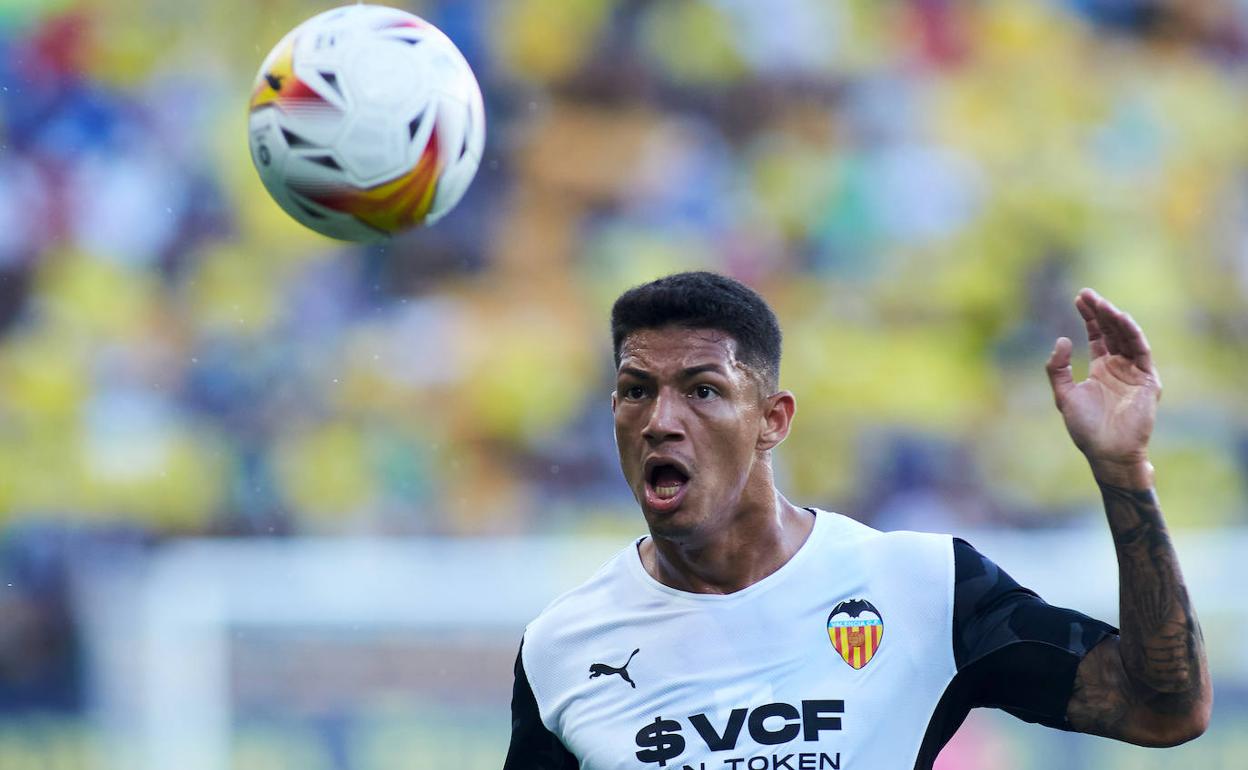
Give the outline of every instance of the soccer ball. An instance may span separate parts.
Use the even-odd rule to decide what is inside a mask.
[[[262,181],[276,202],[297,221],[324,235],[350,241],[377,241],[407,228],[434,223],[448,213],[464,195],[480,164],[486,132],[480,88],[467,62],[449,38],[428,22],[402,10],[372,5],[351,5],[324,12],[302,23],[280,40],[260,67],[250,99],[249,133],[252,159]]]

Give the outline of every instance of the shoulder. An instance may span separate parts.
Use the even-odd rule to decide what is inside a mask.
[[[881,531],[835,513],[817,510],[817,516],[824,520],[817,558],[825,565],[824,578],[829,585],[839,585],[847,581],[861,591],[871,591],[903,615],[920,612],[928,623],[948,623],[952,612],[955,576],[953,539],[951,535],[910,531]]]
[[[820,539],[823,549],[855,553],[858,557],[876,564],[887,564],[897,569],[908,571],[912,569],[928,571],[935,570],[947,576],[951,583],[953,578],[953,536],[946,534],[909,531],[881,531],[841,514],[813,508],[826,534]]]
[[[1017,600],[1038,598],[1034,592],[1019,585],[1007,572],[965,540],[953,538],[953,549],[955,568],[955,591],[960,615],[976,612],[1000,603],[1004,597]]]
[[[955,539],[953,545],[955,563],[954,648],[960,667],[1012,645],[1040,644],[1081,657],[1108,635],[1117,632],[1113,627],[1073,610],[1049,605],[1034,591],[1020,584],[1005,570],[964,540]]]
[[[586,581],[552,600],[524,630],[524,653],[526,660],[531,655],[546,654],[552,651],[548,648],[586,630],[589,625],[602,622],[613,607],[619,607],[626,598],[635,594],[628,586],[631,580],[629,558],[636,558],[636,542],[632,541],[607,561]]]

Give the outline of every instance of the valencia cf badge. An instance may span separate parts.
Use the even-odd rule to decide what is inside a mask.
[[[827,628],[832,645],[846,663],[856,670],[861,669],[868,664],[880,646],[883,633],[883,622],[879,611],[868,601],[861,599],[848,599],[837,604],[828,617]]]

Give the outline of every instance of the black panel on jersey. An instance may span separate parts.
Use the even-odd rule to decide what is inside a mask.
[[[1019,585],[1007,573],[963,540],[954,538],[955,578],[952,643],[957,672],[938,704],[927,729],[915,766],[916,770],[929,770],[940,751],[974,707],[1000,708],[1021,719],[1064,730],[1071,729],[1065,715],[1078,665],[1086,653],[1107,637],[1118,634],[1116,628],[1075,611],[1048,605],[1032,591]]]
[[[522,654],[523,644],[522,640],[521,652],[517,654],[512,703],[512,729],[510,746],[502,770],[577,770],[579,763],[558,738],[546,728],[541,719],[532,689],[523,666]]]

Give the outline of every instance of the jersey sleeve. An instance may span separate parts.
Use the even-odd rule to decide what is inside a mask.
[[[1107,638],[1118,634],[1118,629],[1076,611],[1049,605],[1033,591],[1018,584],[1010,575],[962,539],[953,538],[954,582],[952,641],[956,673],[938,705],[924,740],[918,767],[927,767],[973,707],[999,708],[1023,720],[1065,730],[1071,729],[1065,714],[1078,665],[1088,651]]]
[[[1065,715],[1078,664],[1089,651],[1107,637],[1118,634],[1118,629],[1073,610],[1049,605],[965,541],[954,538],[955,572],[953,646],[958,675],[968,678],[970,705],[1001,708],[1022,719],[1061,729],[1070,729]]]
[[[523,641],[514,666],[515,675],[512,703],[512,729],[509,749],[502,770],[576,770],[579,766],[578,761],[566,748],[556,735],[549,731],[541,720],[536,701],[523,664]]]

